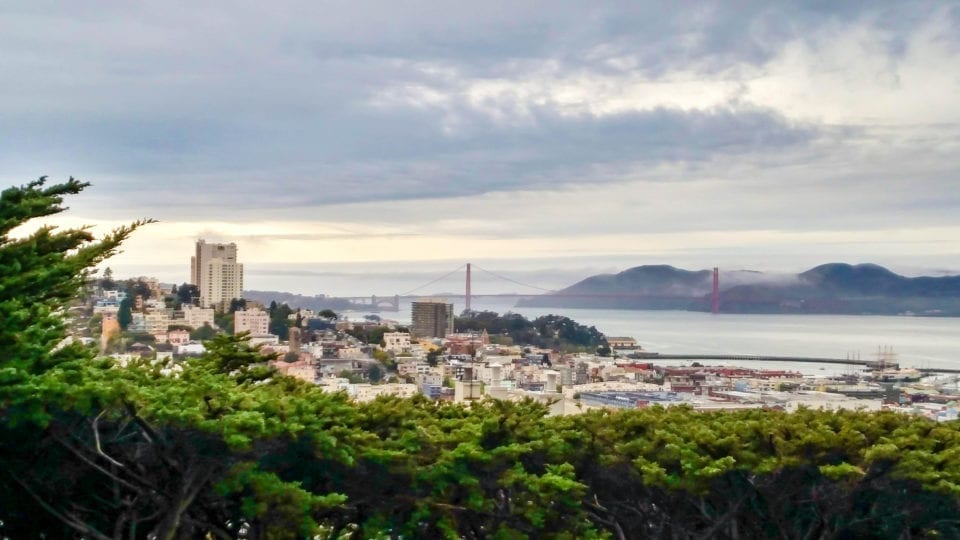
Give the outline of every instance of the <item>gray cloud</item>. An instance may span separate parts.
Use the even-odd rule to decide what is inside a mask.
[[[688,112],[665,109],[603,117],[564,117],[547,108],[534,111],[533,122],[523,127],[502,126],[464,108],[460,114],[470,126],[464,132],[453,136],[443,134],[436,111],[344,117],[337,125],[352,127],[337,140],[324,126],[304,126],[298,137],[271,140],[253,130],[242,136],[214,126],[187,121],[176,125],[103,122],[15,139],[41,142],[60,148],[73,148],[88,167],[102,167],[88,162],[108,163],[105,172],[135,180],[112,188],[136,193],[128,195],[142,205],[161,204],[207,207],[216,202],[233,208],[307,206],[347,202],[472,195],[491,191],[555,187],[562,184],[604,182],[619,179],[596,174],[595,167],[662,162],[701,162],[719,154],[749,154],[805,144],[818,135],[812,126],[794,125],[771,111],[748,109],[722,109]],[[95,139],[86,135],[91,131],[101,134]]]
[[[315,3],[198,5],[172,2],[150,7],[120,2],[106,3],[97,11],[74,3],[42,2],[3,7],[0,19],[0,173],[11,184],[42,174],[81,176],[100,185],[92,195],[100,213],[130,215],[131,209],[152,215],[226,218],[282,209],[281,217],[342,203],[459,197],[489,193],[619,184],[637,180],[637,171],[666,164],[707,175],[720,162],[729,169],[715,176],[729,184],[731,197],[716,204],[731,211],[715,222],[750,227],[752,223],[810,223],[818,204],[833,222],[846,208],[862,222],[882,221],[892,210],[943,223],[960,205],[949,186],[956,185],[956,169],[931,166],[940,158],[918,145],[897,146],[903,158],[897,168],[886,171],[859,168],[866,159],[837,162],[839,152],[825,144],[835,140],[844,152],[864,141],[886,143],[886,138],[860,126],[842,127],[790,120],[781,112],[736,100],[698,109],[661,108],[596,115],[569,112],[550,101],[529,104],[520,115],[496,119],[465,96],[461,82],[470,79],[522,78],[547,66],[555,75],[611,76],[637,74],[653,79],[678,71],[699,75],[723,73],[746,65],[761,70],[797,39],[816,47],[823,34],[841,34],[862,24],[873,31],[892,65],[903,59],[910,36],[935,16],[960,26],[960,8],[940,2],[798,2],[793,5],[765,2],[651,2],[528,4],[502,1],[455,8],[441,2],[330,5]],[[442,92],[444,103],[374,105],[377,96],[398,86]],[[685,228],[700,209],[679,207],[671,214],[683,224],[652,217],[649,226]],[[742,163],[762,183],[752,186],[730,176]],[[618,228],[638,225],[636,217],[627,214],[608,217]],[[677,182],[696,175],[642,177],[645,182]],[[808,179],[780,169],[810,162]],[[782,192],[773,198],[744,189],[764,186]],[[880,176],[886,184],[882,193],[868,188]],[[960,42],[956,32],[943,38],[955,49]],[[575,228],[587,232],[601,223]],[[510,104],[491,103],[509,112]]]

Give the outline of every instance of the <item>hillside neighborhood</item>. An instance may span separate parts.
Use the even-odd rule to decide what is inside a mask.
[[[868,409],[894,408],[942,420],[957,418],[956,397],[926,385],[891,388],[852,374],[842,377],[809,377],[793,371],[717,366],[656,365],[633,337],[606,335],[561,316],[545,316],[532,321],[513,313],[465,312],[456,317],[453,305],[437,299],[413,302],[410,327],[374,314],[338,314],[330,310],[314,311],[271,302],[270,306],[237,298],[205,299],[194,284],[166,285],[149,276],[114,282],[109,269],[102,278],[90,282],[83,304],[75,306],[74,336],[124,365],[134,361],[150,361],[173,370],[180,359],[205,353],[205,341],[219,334],[242,335],[249,345],[258,348],[278,373],[312,383],[332,392],[344,392],[357,401],[368,401],[382,395],[414,396],[460,403],[487,398],[514,400],[532,399],[548,405],[552,414],[577,414],[593,408],[636,408],[685,404],[702,411],[769,407],[795,411],[798,407]]]

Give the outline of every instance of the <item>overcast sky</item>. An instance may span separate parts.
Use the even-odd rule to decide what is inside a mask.
[[[136,234],[113,266],[157,269],[164,279],[185,281],[193,240],[235,241],[249,267],[370,269],[454,268],[469,259],[516,272],[550,268],[617,269],[662,262],[695,269],[713,266],[798,271],[827,261],[878,262],[905,272],[960,272],[960,10],[958,2],[696,2],[319,2],[37,2],[0,3],[0,181],[18,185],[43,174],[59,180],[72,175],[95,185],[75,200],[63,224],[97,224],[102,230],[143,216],[161,220]]]

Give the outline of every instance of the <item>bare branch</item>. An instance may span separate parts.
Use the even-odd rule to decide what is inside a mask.
[[[144,479],[134,476],[135,479],[143,483],[145,486],[137,486],[120,477],[89,459],[78,450],[71,445],[60,436],[56,434],[51,435],[60,445],[68,450],[89,465],[118,483],[132,490],[139,491],[144,487],[153,488],[150,484],[146,483]]]
[[[125,465],[106,454],[101,447],[98,424],[101,417],[105,414],[106,410],[102,410],[92,422],[92,426],[97,453],[115,465],[122,468],[126,466]]]
[[[45,501],[29,487],[29,485],[16,475],[9,466],[5,465],[3,468],[14,481],[19,485],[45,510],[66,525],[82,533],[90,536],[99,540],[111,540],[111,538],[92,527],[70,515],[58,511]]]

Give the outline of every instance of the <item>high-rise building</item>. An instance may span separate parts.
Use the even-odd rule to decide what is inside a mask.
[[[453,333],[454,319],[454,313],[453,304],[449,304],[439,300],[412,302],[412,324],[411,333],[417,338],[442,338],[449,334]]]
[[[241,298],[243,285],[243,265],[237,262],[237,246],[233,243],[227,244],[207,243],[202,239],[196,242],[196,253],[191,259],[191,282],[199,288],[201,307],[225,310],[231,300]]]

